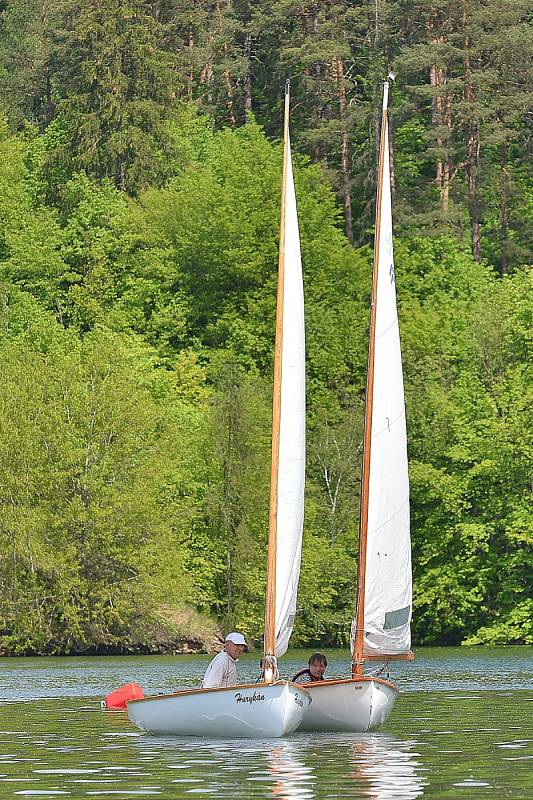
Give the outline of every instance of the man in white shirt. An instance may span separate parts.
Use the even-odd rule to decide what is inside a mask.
[[[224,650],[216,655],[209,664],[205,673],[202,685],[203,688],[222,688],[236,685],[237,674],[236,663],[243,652],[246,645],[245,637],[241,634],[236,632],[231,632],[226,636]]]

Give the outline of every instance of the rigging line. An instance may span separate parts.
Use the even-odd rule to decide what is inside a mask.
[[[371,530],[368,530],[368,536],[375,534],[390,523],[401,513],[405,506],[409,504],[409,494],[400,507],[386,520],[379,526]]]
[[[385,432],[390,431],[391,429],[400,419],[405,418],[405,411],[403,408],[402,411],[391,421],[384,427],[376,432],[372,434],[372,440],[374,440]]]
[[[390,324],[386,329],[379,333],[376,332],[375,338],[377,339],[380,338],[389,332],[395,325],[398,326],[398,319],[397,315],[391,324],[390,322]]]

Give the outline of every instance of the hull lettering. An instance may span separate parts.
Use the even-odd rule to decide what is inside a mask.
[[[235,699],[237,703],[246,703],[251,704],[256,702],[260,702],[265,700],[265,695],[257,691],[254,691],[252,695],[244,695],[238,691],[235,695]]]

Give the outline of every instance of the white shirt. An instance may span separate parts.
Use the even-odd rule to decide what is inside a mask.
[[[202,685],[203,688],[221,688],[236,685],[237,674],[236,661],[230,657],[226,651],[222,651],[216,655],[210,663],[205,673]]]

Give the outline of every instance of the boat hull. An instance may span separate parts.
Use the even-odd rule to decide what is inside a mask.
[[[297,729],[310,702],[309,693],[301,687],[286,681],[280,681],[273,684],[248,684],[219,689],[206,689],[188,690],[167,695],[161,695],[129,702],[127,708],[129,718],[139,729],[153,734],[181,736],[201,736],[231,738],[277,738],[288,735]]]
[[[305,731],[332,731],[365,732],[375,730],[385,722],[391,712],[399,692],[398,688],[390,682],[383,679],[364,676],[356,679],[336,680],[305,684],[305,688],[310,692],[312,702],[305,711],[300,730]]]

